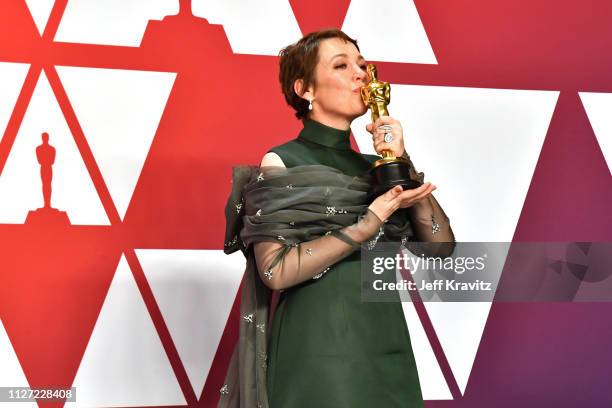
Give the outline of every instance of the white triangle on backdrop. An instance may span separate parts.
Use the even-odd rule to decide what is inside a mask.
[[[414,353],[422,395],[424,400],[449,400],[453,399],[445,378],[436,358],[435,354],[420,320],[413,303],[409,299],[405,299],[405,292],[399,292],[402,299],[402,306],[409,332],[411,345]],[[400,275],[398,281],[402,279]]]
[[[139,249],[136,252],[182,361],[196,395],[201,395],[207,377],[224,330],[245,269],[245,259],[240,251],[228,256],[221,250],[185,250]]]
[[[25,0],[28,7],[39,32],[41,36],[42,36],[54,4],[56,0]]]
[[[83,131],[121,218],[124,217],[153,140],[177,73],[94,68],[68,67],[57,67],[58,73]]]
[[[1,320],[0,321],[0,362],[3,362],[0,365],[0,387],[29,387],[27,379],[19,362],[7,333]],[[2,402],[0,405],[3,407],[13,407],[36,408],[38,403],[34,402],[28,403],[18,402]]]
[[[362,54],[368,61],[379,61],[430,64],[438,64],[413,0],[352,0],[350,4],[342,28],[349,36],[357,39]]]
[[[432,302],[424,302],[428,314],[460,390],[464,394],[484,330],[491,306],[490,302]]]
[[[192,10],[194,15],[205,19],[212,24],[222,24],[234,53],[243,54],[252,54],[277,56],[281,48],[300,39],[302,34],[294,14],[288,0],[261,0],[254,2],[250,0],[192,0]]]
[[[138,47],[141,43],[149,20],[162,20],[165,16],[177,14],[179,10],[179,0],[70,0],[67,4],[62,19],[55,37],[55,41],[62,42],[97,44]]]
[[[39,165],[36,155],[36,147],[42,143],[40,135],[44,132],[50,133],[49,142],[57,151],[53,168],[51,207],[66,211],[72,225],[110,225],[94,185],[46,76],[42,71],[0,178],[0,196],[2,200],[0,208],[0,223],[20,224],[25,222],[28,211],[43,207],[42,185]]]
[[[552,116],[559,92],[400,85],[392,85],[390,115],[402,122],[405,146],[417,169],[425,173],[427,180],[439,187],[434,194],[450,219],[457,242],[511,242]],[[425,306],[461,391],[465,390],[490,308],[490,302],[426,302]],[[365,125],[370,122],[369,113],[354,121],[351,127],[361,153],[374,153],[371,136],[365,130]],[[498,257],[502,265],[506,254],[501,252]],[[411,333],[418,329],[408,320]],[[415,348],[415,354],[430,352]]]
[[[600,148],[606,161],[609,171],[612,173],[612,93],[603,93],[581,92],[579,94],[586,111]]]
[[[154,325],[126,260],[122,255],[78,370],[73,385],[77,390],[78,407],[104,406],[109,407],[119,406],[176,405],[185,405],[186,401]],[[66,407],[75,406],[76,403],[67,403]]]
[[[30,65],[29,64],[15,63],[0,62],[0,95],[3,95],[0,99],[0,143],[1,143],[8,123],[23,85],[26,76]]]

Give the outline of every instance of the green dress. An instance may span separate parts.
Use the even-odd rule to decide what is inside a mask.
[[[282,291],[273,319],[268,348],[267,390],[270,408],[366,408],[377,407],[394,408],[423,407],[423,401],[415,361],[401,303],[361,302],[360,251],[355,252],[334,265],[320,277]],[[343,131],[329,127],[314,121],[306,120],[303,129],[297,138],[269,150],[278,154],[287,167],[312,164],[321,164],[336,168],[351,176],[363,175],[378,156],[360,154],[350,148],[350,130]]]

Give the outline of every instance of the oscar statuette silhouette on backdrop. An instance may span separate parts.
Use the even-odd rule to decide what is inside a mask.
[[[419,187],[421,184],[418,180],[413,180],[410,176],[411,165],[409,161],[402,157],[395,157],[391,151],[387,150],[381,152],[382,158],[374,162],[370,171],[373,178],[372,193],[378,195],[397,185],[401,185],[405,189],[411,189]],[[373,123],[381,116],[389,116],[389,112],[387,107],[390,102],[390,84],[386,82],[380,81],[377,77],[377,70],[375,64],[368,64],[367,69],[370,78],[370,82],[363,87],[361,91],[361,95],[364,102],[371,112],[371,119]]]
[[[40,165],[40,174],[42,185],[43,207],[33,211],[29,211],[28,215],[26,219],[26,224],[51,225],[71,225],[67,213],[51,207],[52,186],[53,172],[52,167],[55,161],[56,151],[54,147],[49,144],[49,134],[45,132],[41,134],[42,140],[42,144],[36,147],[36,154],[37,160]]]

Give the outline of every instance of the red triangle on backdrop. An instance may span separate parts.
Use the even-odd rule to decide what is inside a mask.
[[[0,316],[31,388],[58,387],[69,388],[72,384],[110,286],[121,253],[120,242],[108,227],[72,226],[50,228],[46,226],[3,225],[0,233],[2,268],[2,284],[0,288]],[[62,406],[63,402],[57,401],[46,406]]]
[[[299,26],[303,34],[305,34],[322,29],[333,27],[341,29],[351,0],[339,0],[332,2],[324,0],[290,0],[289,2],[295,15]]]

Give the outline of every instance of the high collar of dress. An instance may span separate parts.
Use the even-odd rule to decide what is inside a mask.
[[[298,136],[298,138],[317,144],[328,147],[339,149],[351,149],[350,140],[350,128],[346,130],[342,130],[331,127],[310,119],[304,119],[304,127]]]

